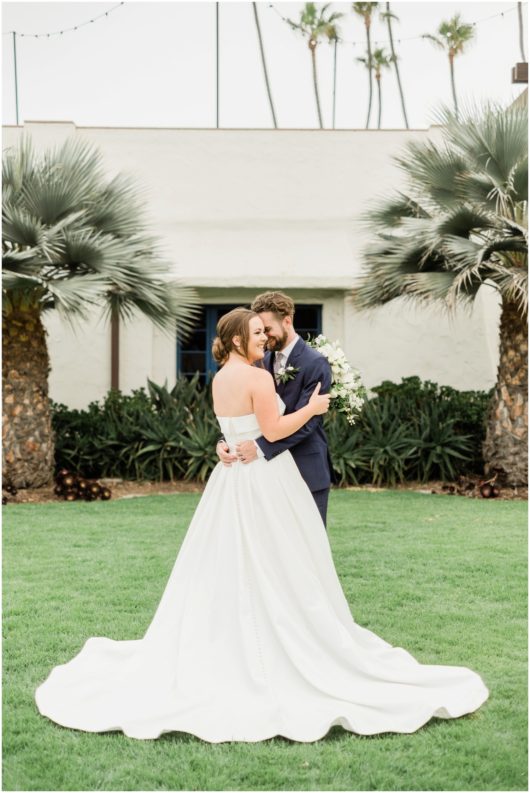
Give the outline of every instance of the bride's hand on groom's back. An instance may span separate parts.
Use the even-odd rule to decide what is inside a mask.
[[[309,405],[313,407],[314,415],[321,415],[326,413],[329,408],[330,398],[330,394],[320,394],[321,382],[318,382],[309,400]]]
[[[216,453],[223,465],[230,467],[232,463],[237,461],[237,456],[229,452],[229,447],[226,441],[219,441],[216,447]]]

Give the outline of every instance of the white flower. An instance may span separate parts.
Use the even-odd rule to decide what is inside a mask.
[[[339,411],[345,413],[350,424],[355,423],[355,413],[359,412],[364,402],[365,389],[362,384],[359,372],[351,367],[347,360],[344,351],[341,349],[339,339],[332,343],[322,334],[308,343],[327,359],[330,365],[332,377],[330,395],[333,401],[332,406]]]
[[[281,366],[276,374],[276,377],[279,382],[285,383],[290,380],[294,379],[300,368],[289,365],[287,366]]]

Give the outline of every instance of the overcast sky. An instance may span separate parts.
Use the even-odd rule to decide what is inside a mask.
[[[23,120],[69,120],[81,126],[215,127],[215,2],[134,2],[130,0],[108,15],[75,31],[38,39],[17,35],[19,118]],[[511,83],[511,67],[520,59],[516,2],[424,2],[392,2],[392,10],[399,18],[394,27],[409,120],[412,128],[427,128],[438,105],[451,102],[448,56],[417,36],[435,32],[440,22],[460,11],[464,22],[476,22],[475,39],[455,64],[458,95],[461,102],[494,99],[506,104],[525,88]],[[220,2],[220,127],[271,127],[271,117],[264,83],[251,2]],[[303,2],[258,3],[271,85],[280,128],[317,127],[317,118],[312,84],[310,55],[306,41],[282,20],[281,15],[298,21]],[[13,37],[7,33],[48,33],[81,24],[115,7],[118,2],[3,2],[3,124],[15,124]],[[354,59],[365,54],[365,30],[362,20],[351,12],[351,3],[334,3],[330,9],[346,14],[339,24],[344,43],[338,46],[336,109],[337,128],[364,128],[368,98],[366,68]],[[324,126],[331,127],[333,71],[333,48],[324,42],[316,49]],[[383,128],[403,127],[403,119],[393,70],[383,73]],[[387,26],[375,15],[372,38],[387,48]],[[371,127],[377,124],[375,93]]]

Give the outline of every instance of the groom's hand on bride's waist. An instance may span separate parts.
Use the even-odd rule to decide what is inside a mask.
[[[258,453],[258,447],[254,440],[246,440],[236,445],[236,454],[239,461],[247,464],[256,460],[260,456]]]

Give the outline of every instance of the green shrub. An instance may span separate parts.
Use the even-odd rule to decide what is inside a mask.
[[[84,410],[70,409],[63,404],[52,403],[53,426],[56,434],[56,465],[94,479],[107,476],[129,479],[189,479],[204,482],[218,462],[214,447],[221,432],[213,412],[210,388],[201,386],[197,375],[191,379],[179,378],[171,390],[148,379],[146,388],[135,389],[129,396],[112,389],[101,402],[93,402]],[[340,485],[371,483],[377,485],[392,485],[406,480],[453,479],[460,473],[482,472],[481,447],[491,392],[461,391],[409,376],[398,384],[386,381],[371,390],[376,394],[365,403],[355,425],[350,425],[343,414],[330,411],[324,419],[333,467]]]
[[[455,428],[459,433],[470,435],[471,453],[471,460],[466,470],[470,473],[483,474],[484,462],[482,454],[482,445],[486,435],[488,413],[494,389],[493,387],[487,391],[470,390],[466,391],[459,391],[449,386],[440,386],[440,397],[443,403],[448,405],[448,416],[455,419]]]
[[[358,425],[351,426],[343,413],[331,411],[326,414],[324,422],[333,468],[336,474],[337,484],[342,485],[353,484],[357,485],[368,480],[368,476],[370,469],[370,458],[362,441],[362,434]]]
[[[96,478],[108,476],[129,479],[160,479],[192,478],[204,481],[217,462],[215,455],[215,443],[220,434],[213,412],[209,391],[199,386],[198,375],[190,380],[181,377],[171,390],[148,380],[147,387],[134,390],[131,395],[124,395],[118,390],[111,390],[101,402],[92,402],[86,410],[72,410],[63,405],[52,403],[54,429],[56,434],[56,468],[65,467],[89,477]],[[198,452],[200,445],[204,443],[201,456]],[[210,434],[204,433],[207,425]]]
[[[375,485],[392,484],[406,480],[453,479],[460,473],[483,473],[483,461],[481,453],[482,442],[485,436],[487,410],[493,391],[461,391],[413,376],[402,379],[401,383],[386,381],[370,390],[376,395],[366,401],[354,427],[331,412],[325,416],[325,426],[328,436],[333,467],[340,485],[370,482]]]
[[[472,446],[470,440],[471,436],[460,433],[455,426],[455,420],[447,417],[444,406],[434,400],[420,409],[410,420],[410,426],[415,445],[415,450],[411,456],[409,468],[410,478],[425,481],[429,479],[454,479],[458,473],[466,469],[471,461]]]

